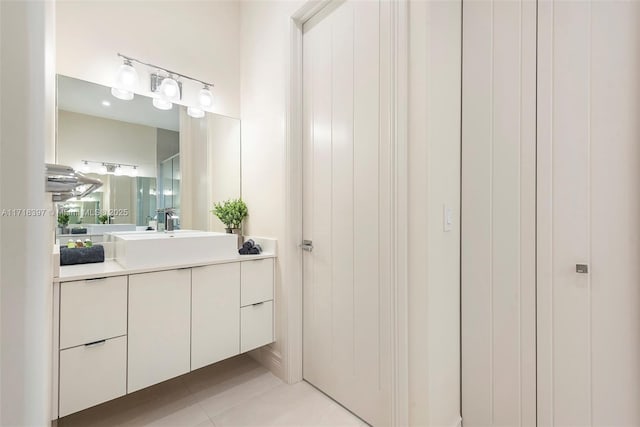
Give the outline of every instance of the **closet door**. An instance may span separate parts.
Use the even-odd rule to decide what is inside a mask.
[[[640,1],[544,1],[539,3],[538,134],[538,420],[540,426],[639,426],[640,420]]]
[[[513,1],[465,1],[463,9],[462,216],[462,415],[465,426],[536,426],[535,331],[535,231],[536,7],[535,0]]]

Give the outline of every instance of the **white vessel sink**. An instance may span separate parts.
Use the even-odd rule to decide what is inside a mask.
[[[142,268],[167,267],[206,262],[229,258],[237,254],[237,236],[233,234],[200,231],[196,230],[179,230],[171,232],[130,232],[110,233],[110,239],[114,244],[114,259],[125,268]]]

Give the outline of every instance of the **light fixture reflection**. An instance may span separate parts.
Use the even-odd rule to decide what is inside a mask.
[[[188,107],[187,110],[187,114],[192,117],[195,118],[200,118],[204,117],[205,113],[204,110],[201,109],[196,107]]]
[[[152,102],[154,107],[161,110],[171,110],[173,105],[172,102],[159,98],[153,98]]]

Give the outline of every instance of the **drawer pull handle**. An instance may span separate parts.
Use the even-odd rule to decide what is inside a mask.
[[[108,278],[106,277],[98,277],[94,278],[89,278],[84,280],[88,282],[91,281],[96,281],[105,280]]]
[[[93,347],[98,346],[105,343],[107,341],[104,339],[102,340],[101,340],[85,344],[84,346],[87,348],[89,348]]]
[[[259,306],[265,303],[263,302],[265,301],[261,302],[260,302],[252,304],[252,306]]]

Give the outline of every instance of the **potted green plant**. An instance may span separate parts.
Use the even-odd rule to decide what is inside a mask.
[[[230,199],[223,202],[215,203],[214,208],[211,212],[225,225],[225,229],[227,233],[237,234],[238,236],[239,245],[242,245],[242,231],[241,233],[242,222],[248,214],[248,210],[245,202],[241,199]]]
[[[107,224],[109,219],[109,217],[107,214],[103,214],[98,216],[98,220],[100,224]]]
[[[58,223],[61,229],[61,234],[67,234],[68,230],[67,231],[67,227],[70,221],[70,215],[67,213],[63,211],[58,214]]]

